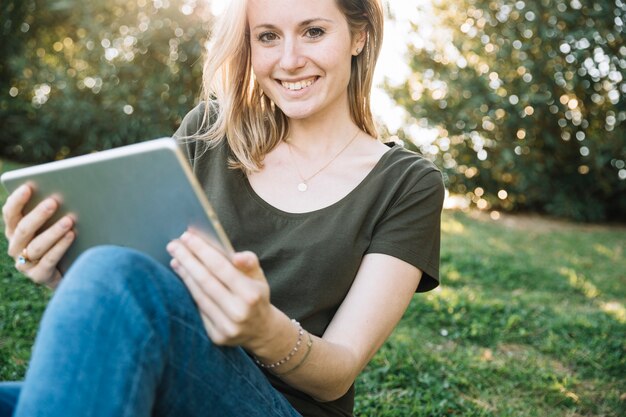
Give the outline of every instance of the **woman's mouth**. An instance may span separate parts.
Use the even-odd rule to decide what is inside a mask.
[[[280,84],[285,88],[291,91],[298,91],[308,87],[312,85],[317,79],[317,77],[313,77],[306,79],[295,82],[291,82],[287,81],[279,80]]]

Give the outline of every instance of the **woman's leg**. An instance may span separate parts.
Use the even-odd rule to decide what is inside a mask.
[[[66,275],[45,312],[15,415],[20,417],[55,416],[237,416],[298,416],[282,395],[276,392],[242,349],[218,347],[212,344],[205,331],[195,305],[182,282],[171,271],[141,253],[116,247],[101,247],[90,250],[80,257]]]
[[[18,382],[0,382],[0,417],[11,417],[16,406],[19,395],[21,389],[22,383]]]

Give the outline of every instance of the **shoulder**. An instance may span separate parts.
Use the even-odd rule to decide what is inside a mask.
[[[174,137],[192,165],[193,166],[197,163],[198,159],[208,156],[207,151],[213,148],[220,147],[221,142],[209,143],[206,139],[205,135],[209,126],[215,118],[218,106],[213,102],[201,102],[185,115],[179,127],[176,131],[173,136]]]
[[[392,181],[400,188],[399,192],[407,193],[434,188],[443,193],[444,187],[442,174],[438,167],[430,160],[425,157],[398,144],[390,144],[391,148],[388,152],[381,170],[383,175],[390,181]]]
[[[177,132],[181,132],[183,136],[190,136],[198,132],[200,129],[206,108],[206,102],[201,102],[195,107],[185,115],[179,128]]]
[[[185,115],[178,129],[174,135],[177,138],[185,138],[201,136],[208,128],[211,123],[215,120],[219,107],[216,102],[205,102],[201,102]]]

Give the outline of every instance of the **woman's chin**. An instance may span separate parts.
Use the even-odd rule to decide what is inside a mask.
[[[278,106],[281,110],[289,119],[300,120],[308,118],[315,115],[317,112],[315,108],[311,108],[311,106],[296,106],[290,104],[283,106]]]

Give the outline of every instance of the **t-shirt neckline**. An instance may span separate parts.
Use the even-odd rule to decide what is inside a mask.
[[[305,217],[327,211],[343,204],[350,199],[363,187],[364,187],[382,166],[385,162],[396,149],[400,149],[403,147],[395,144],[381,156],[374,166],[362,180],[351,190],[344,196],[338,200],[324,207],[310,211],[304,212],[289,212],[276,207],[269,203],[260,196],[256,192],[251,185],[246,175],[242,176],[245,187],[248,193],[252,198],[254,200],[269,211],[284,217],[299,218]]]

